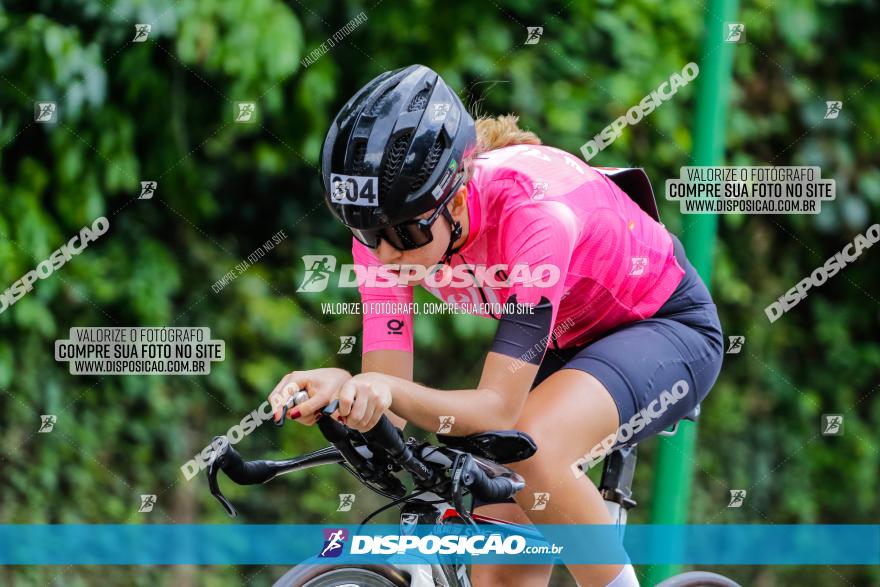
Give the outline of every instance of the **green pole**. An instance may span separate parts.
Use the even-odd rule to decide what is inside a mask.
[[[736,22],[739,0],[709,0],[706,15],[705,30],[696,95],[696,120],[691,166],[723,165],[727,110],[730,91],[733,51],[737,43],[725,42],[727,31],[726,23]],[[674,437],[661,437],[656,467],[657,473],[653,490],[654,499],[651,518],[651,524],[683,524],[688,522],[696,436],[696,425],[689,421],[682,421]],[[686,229],[681,236],[689,258],[707,286],[711,288],[711,278],[717,223],[717,215],[696,215],[684,222]],[[657,565],[650,568],[647,585],[654,585],[680,571],[680,565]]]

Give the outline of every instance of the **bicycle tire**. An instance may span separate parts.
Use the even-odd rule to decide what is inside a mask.
[[[273,587],[406,587],[410,584],[409,578],[394,567],[378,565],[352,566],[310,565],[300,565],[289,570],[273,584]]]
[[[690,571],[669,578],[656,585],[656,587],[741,587],[738,583],[724,576],[715,573],[702,571]]]

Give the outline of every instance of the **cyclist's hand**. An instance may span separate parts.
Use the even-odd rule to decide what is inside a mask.
[[[379,419],[392,403],[391,380],[389,376],[379,373],[363,373],[354,376],[344,383],[339,394],[339,406],[337,411],[341,421],[348,427],[363,432],[370,430],[376,425]]]
[[[319,416],[321,410],[336,397],[344,383],[352,378],[346,370],[335,368],[322,368],[308,371],[294,371],[285,376],[276,386],[269,396],[269,402],[273,408],[275,422],[280,420],[282,408],[289,398],[301,390],[307,391],[309,399],[290,409],[283,416],[295,419],[299,422],[308,425],[314,424]]]

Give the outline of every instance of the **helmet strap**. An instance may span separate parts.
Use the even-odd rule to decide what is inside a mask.
[[[453,246],[460,239],[463,231],[461,224],[456,220],[454,218],[445,205],[442,214],[450,225],[451,229],[450,241],[441,263],[444,264],[448,264],[451,259],[452,255],[459,250]]]

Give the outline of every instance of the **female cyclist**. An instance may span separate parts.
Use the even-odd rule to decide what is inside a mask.
[[[337,397],[340,401],[337,417],[356,430],[369,430],[386,411],[400,427],[406,422],[436,433],[441,421],[452,422],[451,435],[516,428],[531,435],[539,447],[534,457],[513,465],[528,484],[515,503],[479,507],[479,513],[515,522],[543,524],[612,524],[598,489],[576,467],[610,446],[606,437],[632,443],[650,437],[692,411],[711,389],[722,363],[722,338],[716,310],[708,291],[685,256],[681,243],[606,176],[570,154],[542,144],[534,134],[518,129],[515,116],[475,121],[439,75],[427,67],[415,65],[379,75],[347,102],[333,122],[322,150],[325,196],[332,213],[352,231],[354,262],[374,270],[382,265],[400,280],[393,287],[371,281],[369,269],[359,285],[364,309],[362,373],[353,376],[338,368],[289,373],[274,390],[272,401],[282,401],[296,389],[306,389],[311,397],[286,415],[306,424],[314,423],[318,410]],[[413,382],[412,286],[418,284],[443,300],[497,319],[500,324],[475,389],[441,390]],[[476,585],[546,585],[552,568],[473,566],[473,580]],[[638,586],[632,565],[568,566],[580,585]],[[532,510],[534,492],[550,494],[545,509]],[[463,353],[449,359],[450,366],[473,359]]]

